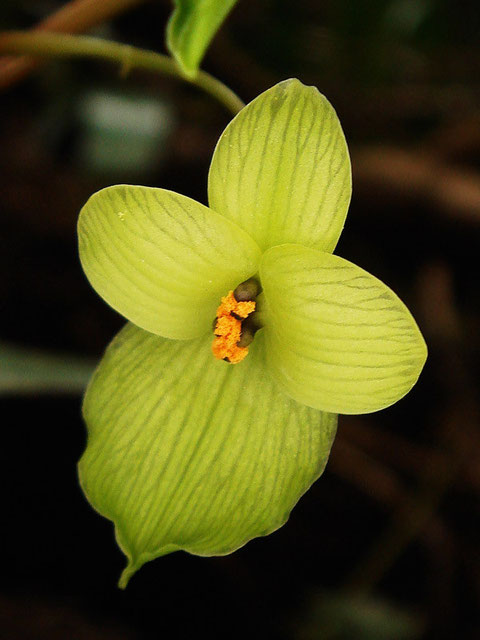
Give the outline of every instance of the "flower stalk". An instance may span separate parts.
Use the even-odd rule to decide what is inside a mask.
[[[238,96],[228,87],[216,78],[201,69],[196,76],[191,78],[183,73],[173,58],[156,52],[98,38],[43,32],[29,32],[13,31],[0,34],[0,53],[7,54],[28,54],[41,57],[52,58],[89,58],[106,60],[119,64],[123,75],[127,75],[132,69],[140,69],[183,80],[195,86],[209,94],[219,102],[231,113],[235,115],[243,108],[244,104]]]

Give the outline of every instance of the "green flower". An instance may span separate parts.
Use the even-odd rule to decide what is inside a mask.
[[[332,254],[341,233],[351,194],[351,170],[344,136],[333,108],[317,90],[290,79],[271,88],[245,107],[226,128],[216,147],[209,173],[209,208],[171,191],[135,186],[112,186],[91,196],[79,218],[80,256],[85,273],[99,294],[130,321],[110,345],[87,390],[84,406],[89,442],[80,464],[81,485],[95,509],[114,522],[118,542],[128,559],[121,587],[144,562],[179,549],[203,556],[228,554],[254,537],[268,534],[285,523],[293,506],[324,469],[336,429],[336,414],[372,412],[392,404],[408,392],[418,378],[426,357],[425,343],[407,308],[386,285],[358,267]],[[212,357],[212,325],[222,298],[252,276],[261,284],[255,316],[262,324],[244,361],[232,365]]]

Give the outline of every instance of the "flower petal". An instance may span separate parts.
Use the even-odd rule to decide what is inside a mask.
[[[83,268],[93,287],[111,306],[141,328],[168,338],[187,339],[203,335],[211,326],[220,297],[256,272],[260,256],[259,248],[251,238],[233,223],[192,199],[166,190],[138,186],[118,185],[101,190],[91,197],[81,211],[78,226],[80,256]]]
[[[84,414],[89,430],[88,446],[80,462],[81,484],[89,500],[98,511],[115,522],[117,539],[129,561],[119,584],[124,587],[131,576],[148,560],[181,549],[201,556],[222,555],[233,551],[254,537],[268,534],[281,526],[300,497],[323,471],[336,430],[336,416],[319,412],[296,403],[281,392],[264,370],[264,350],[261,333],[255,340],[245,361],[234,366],[214,359],[211,353],[210,336],[186,342],[169,341],[127,324],[110,345],[88,389],[84,404]]]
[[[335,247],[343,227],[351,195],[351,167],[344,135],[334,109],[323,95],[314,87],[307,87],[294,78],[280,83],[263,93],[244,108],[225,129],[214,152],[209,175],[209,202],[212,209],[234,221],[251,235],[263,250],[279,244],[294,242],[331,252]]]
[[[406,394],[416,382],[426,359],[427,352],[424,340],[409,310],[386,285],[359,267],[337,256],[296,245],[282,245],[268,250],[263,256],[260,271],[265,301],[265,335],[269,365],[275,378],[286,392],[297,401],[322,410],[346,414],[372,412],[391,405]]]

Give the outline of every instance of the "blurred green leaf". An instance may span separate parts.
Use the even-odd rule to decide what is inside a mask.
[[[302,616],[302,622],[295,637],[301,640],[416,640],[422,635],[424,625],[422,620],[417,616],[383,600],[366,597],[327,593],[320,593],[315,595],[310,605],[310,610],[306,616]]]
[[[84,170],[108,175],[123,176],[130,181],[135,176],[143,176],[167,158],[169,146],[167,142],[175,127],[175,120],[173,108],[168,99],[162,96],[152,97],[140,92],[119,92],[109,89],[102,88],[87,91],[77,102],[77,115],[81,129],[77,148],[78,160]]]
[[[54,354],[11,345],[0,341],[0,395],[7,395],[35,393],[83,393],[94,368],[94,363],[88,359],[68,355]]]
[[[237,0],[174,0],[175,7],[167,26],[167,46],[181,68],[187,76],[192,77],[196,75],[199,66],[207,47],[227,15],[233,7]]]

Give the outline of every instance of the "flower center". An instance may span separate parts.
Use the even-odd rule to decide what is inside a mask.
[[[221,299],[221,303],[217,310],[214,326],[214,341],[212,345],[212,351],[215,358],[224,360],[233,364],[242,361],[248,353],[248,346],[253,340],[254,335],[258,327],[254,320],[256,304],[255,299],[260,292],[260,286],[257,280],[252,278],[238,285],[236,289]]]

